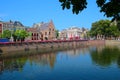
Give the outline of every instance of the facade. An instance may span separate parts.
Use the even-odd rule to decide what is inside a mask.
[[[60,37],[59,35],[60,39],[62,39],[72,40],[75,39],[84,39],[84,37],[86,33],[87,29],[76,27],[74,26],[67,29],[64,29],[64,30],[60,32]]]
[[[2,34],[3,30],[3,25],[1,21],[0,23],[0,34]]]
[[[3,31],[6,30],[14,31],[13,30],[14,27],[13,22],[3,22]]]
[[[25,28],[22,24],[22,23],[18,21],[12,22],[14,21],[10,21],[8,22],[2,22],[3,24],[3,31],[6,30],[10,30],[12,32],[18,30],[25,30]]]
[[[38,30],[35,28],[28,28],[27,31],[30,35],[27,39],[28,40],[40,40],[40,36],[38,35],[40,35]]]
[[[52,21],[51,21],[47,23],[45,23],[43,22],[32,25],[34,26],[32,27],[37,29],[38,32],[39,30],[39,35],[37,36],[39,36],[41,40],[51,40],[55,39],[56,35],[55,34],[55,27]]]
[[[25,26],[20,22],[19,21],[15,21],[13,25],[15,30],[25,30]]]
[[[4,33],[2,32],[6,30],[12,31],[11,32],[11,33],[10,36],[11,34],[10,41],[13,41],[13,37],[12,34],[17,30],[25,30],[25,28],[22,24],[21,22],[17,21],[14,22],[10,20],[9,22],[2,22],[4,21],[0,22],[0,34]]]

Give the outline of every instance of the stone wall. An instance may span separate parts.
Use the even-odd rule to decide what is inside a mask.
[[[120,41],[118,40],[105,40],[105,45],[108,46],[119,46],[120,45]]]
[[[87,41],[65,41],[55,42],[49,41],[51,42],[38,42],[24,43],[19,43],[11,44],[7,44],[0,46],[0,49],[4,55],[4,53],[9,53],[15,51],[22,51],[37,50],[45,50],[50,49],[65,48],[73,48],[85,45],[87,45]]]
[[[39,42],[23,43],[18,43],[6,45],[2,45],[2,46],[0,45],[1,54],[0,56],[15,56],[13,55],[17,54],[17,56],[22,54],[23,56],[23,54],[26,55],[31,54],[29,55],[36,53],[43,53],[53,51],[65,50],[68,49],[79,48],[91,46],[97,46],[104,45],[105,41],[103,40],[91,40],[93,41],[89,40],[91,41],[85,40],[79,40],[75,41],[63,41],[57,42],[55,41],[51,42],[53,41],[47,42]]]

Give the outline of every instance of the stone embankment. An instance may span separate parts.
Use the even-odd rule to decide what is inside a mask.
[[[105,45],[110,46],[120,46],[120,40],[105,40]]]
[[[0,44],[0,52],[2,56],[7,55],[11,55],[25,53],[38,53],[38,52],[40,53],[52,51],[62,50],[75,48],[80,47],[95,45],[104,45],[105,41],[103,40],[92,40],[94,41],[88,40],[63,40],[61,41],[34,41],[30,42],[14,43],[4,43]]]

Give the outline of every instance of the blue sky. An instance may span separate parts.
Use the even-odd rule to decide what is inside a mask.
[[[101,19],[109,19],[105,17],[104,14],[99,12],[99,9],[96,4],[95,0],[87,0],[88,2],[87,8],[81,12],[81,13],[77,15],[72,13],[72,11],[70,10],[62,10],[61,4],[60,4],[59,0],[1,0],[0,3],[0,20],[5,21],[13,20],[14,21],[18,21],[22,22],[25,26],[31,26],[34,24],[32,23],[45,22],[50,22],[48,21],[53,20],[54,24],[56,29],[61,30],[69,27],[72,26],[84,27],[90,29],[92,23]]]

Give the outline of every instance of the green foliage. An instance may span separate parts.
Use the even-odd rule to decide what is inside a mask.
[[[98,6],[99,8],[100,6],[100,12],[104,12],[107,17],[113,17],[117,18],[120,17],[119,12],[120,14],[120,0],[108,0],[110,1],[106,0],[98,0],[96,1]]]
[[[92,27],[90,31],[90,35],[93,36],[97,36],[99,34],[100,35],[104,35],[106,37],[111,36],[118,37],[120,34],[120,32],[118,28],[116,27],[118,26],[112,25],[111,26],[111,21],[107,20],[99,20],[101,21],[94,22],[92,25]]]
[[[101,35],[106,35],[105,32],[108,27],[109,27],[110,23],[110,21],[108,20],[101,20],[96,22],[95,21],[92,25],[92,27],[90,31],[90,32],[92,36],[97,36],[98,34]]]
[[[100,12],[104,12],[107,17],[113,17],[113,20],[117,19],[115,20],[120,20],[120,0],[96,0],[96,2],[98,6],[99,8],[100,6]],[[72,6],[72,12],[77,14],[86,8],[87,4],[87,1],[85,0],[59,0],[59,1],[61,4],[63,11],[65,8],[70,9]]]
[[[120,36],[120,32],[118,28],[116,27],[118,26],[112,25],[111,25],[109,29],[111,35],[115,37],[116,37]]]
[[[56,38],[60,37],[59,36],[59,30],[54,31],[56,32]]]
[[[20,33],[20,38],[24,38],[28,36],[28,34],[25,30],[21,30]]]
[[[11,35],[11,31],[7,30],[4,30],[2,35],[1,36],[2,38],[6,38],[10,39]]]
[[[16,36],[21,39],[22,38],[24,38],[28,36],[28,33],[24,30],[16,30],[14,34]]]
[[[86,8],[87,3],[86,0],[59,0],[59,2],[61,2],[62,9],[64,10],[65,8],[70,9],[72,5],[72,12],[76,14],[77,14]]]
[[[2,34],[0,34],[0,38],[2,38]]]
[[[14,39],[20,40],[26,39],[25,38],[26,36],[27,38],[29,34],[24,30],[16,30],[13,35]],[[17,40],[15,40],[15,41],[16,41]]]

